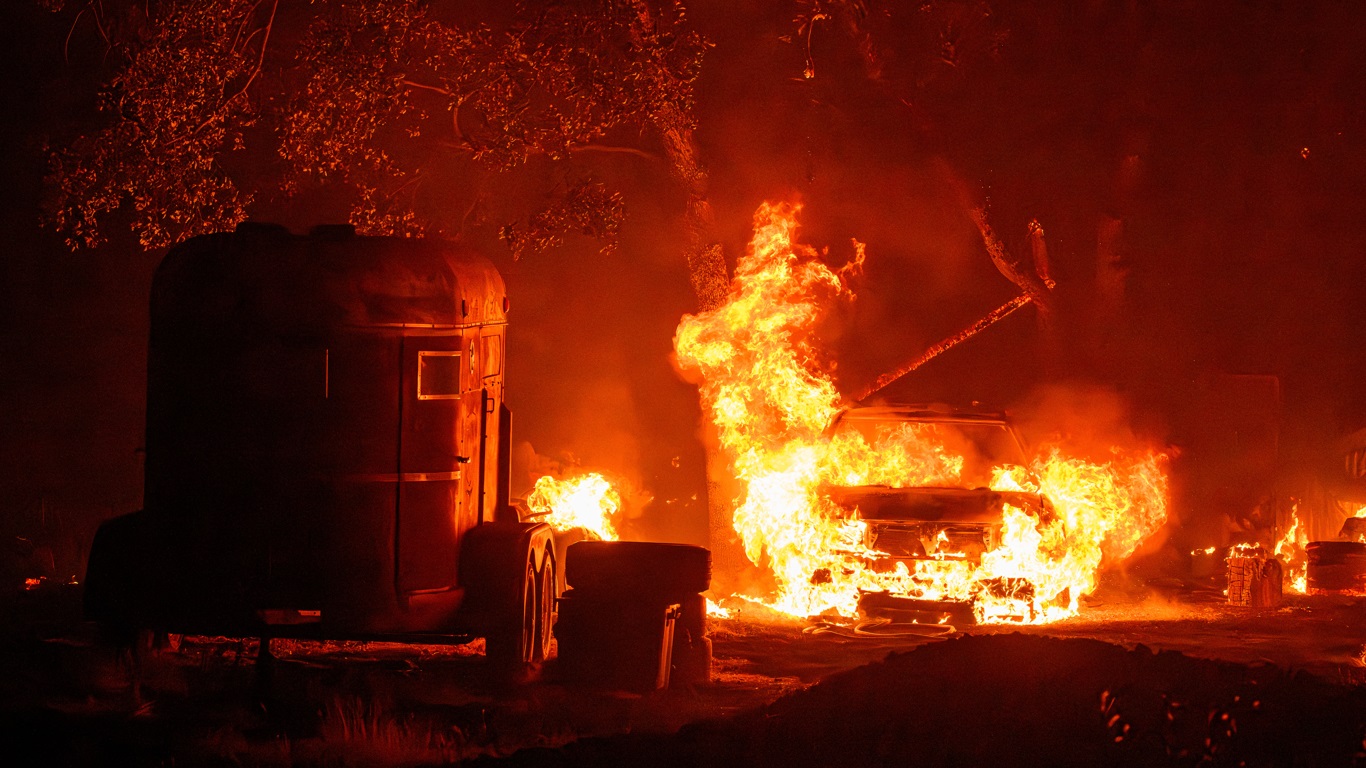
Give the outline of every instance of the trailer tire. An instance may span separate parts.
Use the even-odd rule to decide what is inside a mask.
[[[557,606],[559,594],[556,562],[553,552],[547,552],[541,571],[536,580],[538,591],[535,661],[543,661],[549,658],[552,650],[553,628],[557,615]]]
[[[531,664],[537,661],[537,649],[544,644],[538,642],[538,634],[541,629],[539,618],[540,608],[540,598],[534,563],[528,558],[521,584],[521,594],[520,621],[489,632],[485,638],[486,658],[501,670],[520,674]]]
[[[591,591],[632,592],[663,596],[675,602],[710,589],[711,559],[709,550],[699,546],[646,542],[627,542],[581,541],[569,547],[566,554],[566,579],[570,587]]]

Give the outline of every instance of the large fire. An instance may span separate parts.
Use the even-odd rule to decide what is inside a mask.
[[[922,559],[894,561],[866,543],[867,523],[829,498],[829,487],[883,485],[896,488],[961,485],[965,459],[929,430],[910,425],[871,436],[826,432],[844,403],[821,363],[811,335],[827,304],[849,294],[844,278],[861,264],[864,248],[855,242],[856,261],[840,271],[825,266],[814,249],[795,241],[798,205],[764,203],[757,212],[755,233],[748,252],[737,264],[728,300],[717,309],[682,318],[674,347],[681,367],[697,383],[720,442],[745,493],[734,513],[734,526],[751,561],[772,570],[778,591],[763,601],[778,611],[800,617],[832,612],[854,617],[861,591],[937,600],[972,601],[979,622],[1046,622],[1076,614],[1080,597],[1094,589],[1100,565],[1126,558],[1166,520],[1167,482],[1162,454],[1114,451],[1111,460],[1098,464],[1067,457],[1058,448],[1046,451],[1028,466],[999,466],[991,473],[992,490],[1037,492],[1051,501],[1054,513],[1046,518],[1006,504],[999,544],[977,561],[937,551]]]

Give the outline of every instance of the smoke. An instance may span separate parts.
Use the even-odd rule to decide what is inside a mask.
[[[1162,447],[1161,443],[1150,437],[1141,440],[1134,432],[1133,404],[1115,389],[1095,383],[1044,384],[1032,390],[1009,409],[1015,423],[1029,446],[1054,445],[1065,447],[1069,454],[1093,462],[1104,462],[1114,448],[1127,449]]]

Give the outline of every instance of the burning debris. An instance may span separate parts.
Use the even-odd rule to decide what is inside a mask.
[[[755,233],[747,254],[738,261],[728,300],[716,309],[683,318],[674,345],[682,369],[700,386],[703,403],[746,494],[734,512],[734,526],[751,561],[772,571],[778,591],[763,602],[781,613],[801,617],[827,613],[856,616],[861,593],[878,592],[927,600],[972,602],[978,621],[1039,623],[1075,615],[1081,597],[1094,589],[1099,567],[1128,558],[1167,518],[1165,455],[1114,449],[1109,460],[1097,464],[1068,456],[1057,446],[1029,460],[976,468],[982,459],[953,430],[916,422],[867,432],[829,430],[846,405],[820,361],[812,332],[829,303],[851,296],[845,280],[859,262],[837,271],[823,264],[816,249],[796,241],[798,205],[764,203],[755,215]],[[952,543],[952,531],[917,557],[895,559],[869,540],[870,525],[858,503],[850,510],[831,497],[834,488],[959,489],[1034,496],[1035,505],[1003,500],[986,548],[972,557]]]
[[[1291,505],[1288,529],[1270,550],[1258,543],[1238,543],[1227,550],[1228,582],[1227,596],[1229,604],[1267,607],[1278,603],[1281,590],[1294,594],[1366,594],[1366,507],[1361,507],[1343,522],[1336,540],[1310,541],[1305,523],[1301,518],[1299,504]],[[1258,596],[1273,588],[1257,582],[1275,580],[1275,600]]]

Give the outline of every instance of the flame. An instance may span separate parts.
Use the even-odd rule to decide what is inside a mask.
[[[728,619],[733,615],[731,610],[718,604],[710,598],[706,598],[706,613],[709,617],[721,619]]]
[[[778,591],[763,602],[780,612],[801,617],[831,612],[854,617],[860,592],[882,592],[934,600],[973,601],[979,621],[1051,621],[1077,613],[1079,597],[1094,589],[1100,564],[1127,558],[1166,518],[1167,482],[1162,454],[1129,455],[1116,449],[1112,459],[1100,465],[1069,458],[1055,448],[1025,467],[997,467],[990,488],[1042,494],[1052,502],[1054,514],[1046,518],[1006,504],[999,546],[983,555],[979,564],[940,550],[919,561],[895,560],[865,544],[868,524],[833,502],[822,489],[837,485],[960,486],[965,458],[928,424],[905,424],[870,437],[856,433],[825,433],[843,403],[813,344],[812,333],[827,303],[851,296],[843,279],[856,271],[864,249],[855,241],[856,264],[835,272],[822,263],[816,250],[795,240],[799,205],[764,203],[755,215],[755,233],[747,254],[738,261],[727,301],[720,307],[681,319],[674,348],[682,371],[699,385],[704,407],[716,425],[718,438],[746,492],[732,518],[749,560],[772,571]]]
[[[1284,535],[1275,545],[1272,555],[1285,562],[1285,584],[1289,591],[1300,594],[1305,594],[1307,590],[1307,553],[1308,535],[1298,516],[1298,503],[1291,507],[1290,515],[1291,525]]]
[[[533,515],[538,516],[557,531],[579,528],[585,530],[594,538],[607,541],[616,541],[618,535],[613,521],[621,507],[620,494],[602,474],[595,472],[561,480],[549,475],[538,478],[526,502]]]

